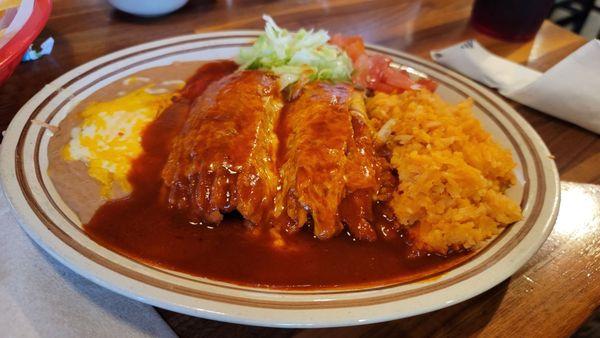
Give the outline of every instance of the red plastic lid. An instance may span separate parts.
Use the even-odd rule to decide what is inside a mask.
[[[23,25],[9,41],[5,45],[0,48],[0,86],[8,79],[20,62],[23,55],[29,46],[38,35],[44,27],[50,15],[52,7],[51,0],[34,0],[32,12]]]

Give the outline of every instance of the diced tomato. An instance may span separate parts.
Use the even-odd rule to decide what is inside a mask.
[[[384,72],[388,69],[391,62],[391,58],[378,54],[374,54],[369,56],[370,62],[370,66],[371,68],[369,74],[372,79],[377,82],[381,80]]]
[[[353,61],[354,69],[352,80],[355,85],[366,88],[388,93],[401,93],[407,90],[414,89],[413,85],[416,83],[434,93],[437,87],[437,83],[430,79],[421,79],[416,82],[412,80],[407,72],[392,68],[390,66],[392,60],[390,58],[380,54],[366,54],[364,42],[360,36],[344,36],[340,34],[335,34],[329,42],[342,48]]]
[[[365,46],[363,40],[360,36],[344,36],[340,34],[336,34],[330,39],[330,43],[338,46],[344,50],[353,61],[356,61],[359,57],[365,53]]]
[[[387,68],[383,73],[382,80],[385,83],[389,85],[399,89],[403,91],[411,89],[411,87],[414,83],[413,81],[406,72],[391,68]]]
[[[353,82],[358,85],[364,88],[369,88],[369,77],[371,65],[370,59],[367,54],[363,54],[354,62],[354,67]]]
[[[433,93],[437,88],[438,85],[437,82],[431,79],[427,78],[422,78],[417,81],[417,85],[418,84],[422,86],[428,90]]]
[[[365,88],[372,88],[373,84],[381,82],[383,73],[389,66],[391,59],[379,54],[371,55],[364,53],[358,58],[354,64],[355,72],[353,78],[353,80],[356,84]]]

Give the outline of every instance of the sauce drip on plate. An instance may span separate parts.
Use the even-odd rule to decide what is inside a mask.
[[[456,253],[444,257],[413,252],[402,234],[373,242],[353,240],[351,236],[345,234],[323,241],[315,239],[309,228],[292,235],[284,235],[286,245],[282,247],[272,246],[273,238],[265,231],[256,233],[248,230],[239,214],[229,213],[219,225],[211,226],[192,224],[182,215],[169,209],[161,199],[161,173],[170,151],[171,140],[177,135],[188,115],[192,98],[203,92],[210,83],[234,71],[236,67],[233,62],[223,61],[204,64],[190,81],[194,84],[186,88],[181,96],[144,130],[142,142],[143,154],[133,162],[129,177],[133,189],[129,197],[104,203],[84,228],[91,238],[102,245],[133,259],[164,268],[212,279],[244,285],[277,288],[303,288],[312,289],[337,287],[348,288],[389,284],[408,281],[426,277],[454,266],[467,258],[470,254]],[[388,222],[381,207],[374,210],[375,222]]]

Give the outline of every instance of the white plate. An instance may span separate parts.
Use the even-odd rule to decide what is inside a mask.
[[[556,217],[559,203],[559,187],[556,166],[543,142],[530,125],[505,102],[481,86],[440,66],[398,51],[376,46],[368,46],[369,51],[387,54],[397,62],[429,75],[440,83],[438,93],[447,101],[458,102],[467,97],[475,99],[474,113],[496,140],[510,149],[518,165],[516,171],[519,182],[509,195],[521,202],[525,219],[509,227],[483,250],[468,261],[435,279],[356,291],[284,291],[250,288],[188,276],[157,268],[129,259],[98,245],[85,235],[78,220],[57,194],[47,174],[49,132],[29,122],[33,118],[55,125],[81,100],[103,86],[137,71],[177,61],[222,59],[234,56],[241,45],[248,45],[257,35],[257,31],[234,31],[183,36],[139,45],[96,59],[65,74],[45,87],[23,106],[12,122],[5,136],[1,156],[1,177],[5,191],[23,228],[43,248],[71,269],[97,283],[121,294],[162,308],[210,319],[246,324],[285,327],[324,327],[352,325],[384,321],[415,315],[449,306],[480,294],[508,278],[535,253],[550,233]]]

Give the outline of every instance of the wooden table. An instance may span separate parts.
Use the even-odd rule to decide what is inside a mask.
[[[585,40],[549,22],[545,23],[535,39],[528,43],[505,43],[477,33],[468,24],[471,0],[393,0],[275,1],[193,0],[183,9],[167,17],[152,19],[142,19],[112,10],[104,0],[55,0],[53,15],[37,42],[51,35],[57,40],[53,54],[38,61],[21,65],[10,80],[0,90],[0,130],[5,129],[12,117],[24,103],[46,84],[68,70],[107,53],[140,43],[181,34],[243,28],[261,28],[260,14],[269,13],[281,24],[289,28],[318,27],[346,34],[361,34],[367,42],[380,44],[412,53],[428,58],[429,51],[470,38],[476,38],[493,52],[541,71],[546,70],[583,44]],[[478,334],[500,336],[562,336],[572,334],[600,304],[600,176],[600,139],[597,135],[515,103],[517,109],[536,129],[555,156],[562,180],[562,204],[559,217],[553,233],[538,253],[510,279],[478,297],[446,309],[403,320],[357,327],[316,330],[286,330],[250,327],[203,320],[158,309],[175,332],[183,336],[310,336],[344,337],[361,336],[437,336]]]

